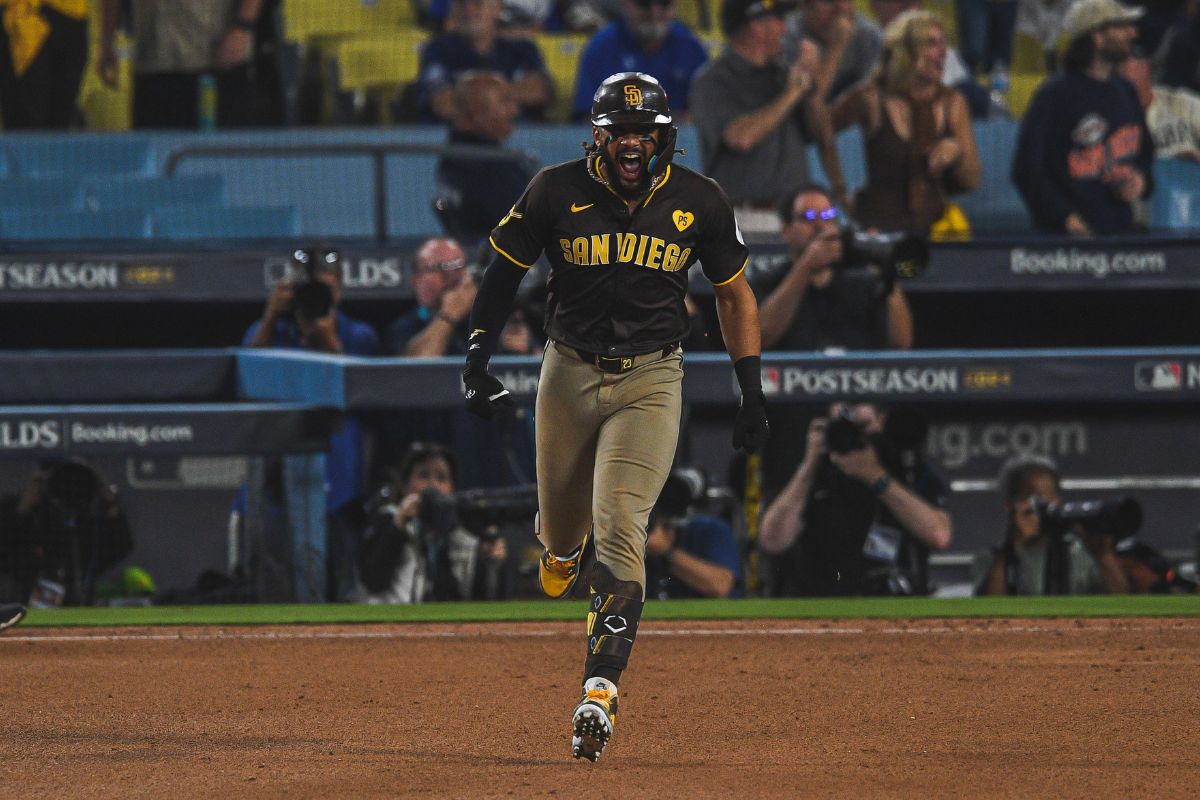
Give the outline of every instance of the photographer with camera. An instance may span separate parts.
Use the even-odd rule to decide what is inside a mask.
[[[846,405],[834,403],[827,418],[817,418],[810,424],[804,458],[785,488],[765,510],[758,539],[759,550],[775,559],[771,594],[778,596],[815,596],[877,594],[897,595],[929,594],[928,557],[930,550],[946,550],[952,537],[952,521],[944,506],[946,485],[921,456],[927,423],[911,409],[899,408],[886,412],[871,404]]]
[[[780,282],[760,305],[763,349],[798,351],[911,349],[913,342],[913,319],[907,300],[894,279],[894,264],[871,263],[853,248],[854,237],[847,237],[839,223],[841,216],[826,188],[815,184],[802,187],[785,197],[779,208],[789,264]]]
[[[243,346],[253,348],[279,348],[375,357],[380,349],[378,336],[370,325],[347,316],[339,308],[342,295],[342,263],[338,251],[320,246],[294,250],[285,275],[273,288],[260,320],[252,323],[243,338]],[[352,501],[360,496],[364,485],[364,432],[360,420],[347,414],[340,429],[330,436],[330,447],[325,456],[326,484],[326,531],[327,575],[324,596],[331,601],[343,599],[350,590],[356,527],[351,523]]]
[[[93,604],[98,579],[134,549],[129,523],[114,488],[85,462],[78,460],[41,462],[21,491],[0,498],[0,598],[20,600],[37,609]]]
[[[908,301],[894,279],[901,266],[906,273],[921,270],[924,242],[911,237],[894,242],[864,234],[845,222],[825,188],[815,184],[802,187],[784,198],[779,208],[787,250],[786,261],[778,272],[783,277],[759,304],[763,349],[790,351],[909,350],[913,344],[913,320]],[[800,454],[794,443],[803,439],[813,413],[808,408],[779,403],[770,409],[770,426],[775,433],[764,454],[765,482],[769,489],[778,490],[787,482],[798,464]]]
[[[508,595],[509,577],[506,573],[507,541],[482,519],[480,536],[467,529],[454,493],[457,481],[457,461],[450,450],[438,444],[416,443],[408,450],[391,483],[380,490],[371,503],[368,526],[364,532],[358,558],[358,575],[364,602],[380,604],[404,604],[434,601],[500,599]],[[529,502],[527,512],[530,521],[536,509],[536,499]]]
[[[1043,456],[1021,455],[1009,460],[1001,470],[999,485],[1007,515],[1007,527],[1003,543],[975,562],[983,579],[977,586],[977,595],[1124,594],[1131,590],[1115,549],[1115,542],[1135,532],[1140,525],[1140,510],[1132,500],[1082,504],[1063,504],[1061,497],[1061,477],[1055,462]]]
[[[678,468],[671,472],[649,517],[646,544],[647,596],[663,599],[708,597],[725,598],[740,596],[743,572],[737,539],[730,524],[719,517],[693,512],[705,498],[706,479],[698,469]]]

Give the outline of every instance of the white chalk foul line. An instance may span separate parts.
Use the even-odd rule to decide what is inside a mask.
[[[319,630],[285,631],[226,630],[198,632],[158,633],[121,633],[22,635],[0,635],[0,643],[75,642],[130,642],[134,641],[193,642],[239,640],[279,641],[312,640],[376,640],[494,638],[546,638],[567,635],[563,630],[483,630],[475,628],[468,630],[428,631],[323,631]],[[1118,630],[1140,632],[1162,631],[1166,626],[1176,630],[1200,630],[1200,621],[1164,620],[1160,623],[1132,623],[1119,620],[1089,620],[1085,625],[1070,628],[1032,625],[1014,625],[970,627],[934,626],[893,627],[873,629],[865,627],[702,628],[646,628],[639,631],[642,637],[776,637],[833,636],[882,634],[887,635],[1017,634],[1103,632]]]

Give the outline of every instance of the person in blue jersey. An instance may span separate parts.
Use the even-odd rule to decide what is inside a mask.
[[[596,33],[585,46],[579,62],[571,113],[572,119],[583,120],[589,115],[595,87],[611,74],[624,71],[645,73],[655,75],[672,101],[672,110],[677,119],[686,120],[688,109],[687,101],[693,77],[708,59],[707,51],[695,34],[676,18],[677,0],[621,0],[621,16]]]

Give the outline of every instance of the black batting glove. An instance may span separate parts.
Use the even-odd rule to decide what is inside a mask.
[[[757,453],[765,446],[770,434],[764,394],[761,390],[748,390],[743,392],[739,409],[736,416],[733,431],[733,447],[749,454]]]
[[[488,373],[485,365],[469,362],[463,371],[464,396],[468,411],[485,420],[492,420],[496,415],[497,410],[513,408],[515,404],[512,396],[499,380]]]

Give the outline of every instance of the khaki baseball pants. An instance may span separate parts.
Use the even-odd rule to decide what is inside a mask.
[[[678,350],[665,356],[658,352],[635,357],[632,370],[612,375],[583,360],[572,348],[550,342],[542,364],[535,414],[539,508],[538,538],[554,555],[567,555],[578,546],[588,529],[594,527],[598,561],[606,565],[618,580],[637,582],[645,590],[646,523],[672,466],[678,440],[681,408],[682,354]]]

